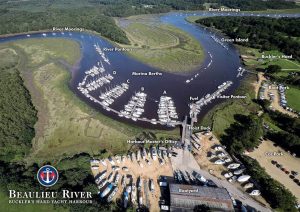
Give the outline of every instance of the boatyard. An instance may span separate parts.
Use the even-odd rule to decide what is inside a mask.
[[[91,161],[91,166],[93,174],[95,178],[95,182],[97,185],[100,192],[99,195],[103,200],[110,201],[121,199],[124,208],[134,205],[138,207],[146,206],[152,211],[159,211],[159,199],[161,195],[160,186],[160,176],[167,176],[172,177],[173,174],[170,159],[171,155],[168,154],[170,150],[164,148],[158,149],[154,147],[150,149],[141,149],[136,152],[132,152],[126,155],[118,155],[100,160],[96,159]]]
[[[169,200],[169,194],[165,187],[174,183],[185,185],[203,186],[215,188],[224,188],[228,194],[234,207],[238,207],[236,201],[239,200],[248,207],[253,207],[262,211],[271,211],[265,207],[266,203],[260,196],[260,191],[255,183],[247,173],[246,169],[240,161],[233,157],[226,151],[226,147],[221,145],[214,135],[209,130],[193,133],[185,120],[183,124],[184,131],[190,131],[190,133],[183,134],[182,140],[177,142],[172,148],[168,148],[152,146],[148,149],[144,148],[140,149],[135,152],[131,152],[126,155],[110,157],[101,160],[97,159],[91,160],[91,168],[95,178],[95,182],[98,187],[101,200],[110,201],[115,198],[120,198],[124,208],[126,208],[133,204],[139,207],[145,206],[156,211],[163,208],[173,207],[177,204]],[[120,183],[118,179],[122,179]]]

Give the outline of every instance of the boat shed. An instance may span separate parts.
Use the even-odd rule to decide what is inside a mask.
[[[193,211],[197,205],[204,205],[208,206],[211,210],[216,211],[234,211],[233,203],[231,198],[228,192],[225,188],[209,187],[189,185],[177,184],[169,184],[170,192],[170,211],[179,212]]]

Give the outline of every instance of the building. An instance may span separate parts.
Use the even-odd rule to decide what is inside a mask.
[[[169,184],[170,192],[170,211],[179,212],[191,211],[198,205],[206,205],[214,211],[234,211],[233,203],[231,197],[226,189],[224,188],[209,187],[189,185],[177,184]]]

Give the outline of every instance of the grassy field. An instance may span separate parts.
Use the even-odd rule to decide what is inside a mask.
[[[15,67],[17,65],[18,57],[16,53],[13,49],[5,48],[3,49],[1,49],[0,52],[1,57],[0,58],[0,69],[2,70],[6,70]]]
[[[269,66],[270,65],[277,65],[281,66],[282,70],[283,71],[277,74],[284,76],[288,75],[289,72],[293,72],[297,71],[300,72],[300,64],[298,61],[287,59],[281,58],[280,57],[284,54],[280,52],[275,50],[271,51],[260,52],[258,49],[250,48],[248,47],[238,46],[238,48],[243,58],[243,63],[244,61],[245,65],[254,69],[257,68],[265,68]],[[261,59],[262,55],[266,56],[268,55],[272,55],[277,56],[280,58],[269,59]]]
[[[8,44],[2,45],[0,49],[8,48],[17,52],[21,59],[20,65],[22,76],[25,80],[25,84],[31,93],[33,102],[38,111],[38,121],[35,127],[36,131],[36,135],[33,141],[32,153],[27,158],[27,162],[42,162],[46,160],[58,160],[61,158],[83,152],[87,152],[91,154],[98,154],[100,149],[105,149],[110,153],[118,153],[123,152],[129,149],[129,145],[126,144],[127,139],[132,139],[147,130],[121,123],[103,115],[88,106],[74,95],[69,89],[67,84],[70,79],[70,72],[66,71],[65,64],[74,64],[80,56],[79,45],[75,42],[63,39],[29,39]],[[158,136],[178,136],[180,130],[166,131],[151,130]]]
[[[131,46],[123,46],[134,49],[128,53],[128,54],[147,64],[165,71],[183,73],[193,70],[200,65],[204,58],[204,53],[202,48],[197,40],[183,31],[173,26],[160,24],[154,21],[151,17],[147,20],[144,15],[141,22],[138,16],[128,19],[130,23],[122,26],[131,42]]]
[[[289,89],[286,90],[286,95],[288,103],[289,106],[294,109],[298,111],[300,111],[300,89],[295,87],[291,87],[290,85]]]
[[[196,20],[203,18],[206,18],[202,16],[189,16],[185,18],[185,20],[191,23],[195,23]]]

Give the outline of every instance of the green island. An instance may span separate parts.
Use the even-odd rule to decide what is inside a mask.
[[[141,17],[138,16],[134,17],[126,18],[126,25],[119,24],[126,33],[130,41],[131,45],[122,45],[122,47],[129,48],[132,50],[127,52],[129,55],[149,65],[168,72],[183,73],[193,70],[201,64],[204,58],[204,53],[202,48],[197,40],[187,33],[173,26],[164,24],[159,24],[149,17],[143,16]]]

